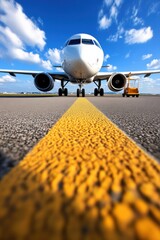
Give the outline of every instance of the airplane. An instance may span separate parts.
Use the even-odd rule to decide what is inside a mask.
[[[64,70],[60,72],[46,71],[45,72],[39,71],[32,71],[4,69],[0,69],[0,72],[4,73],[8,73],[12,76],[16,77],[16,74],[21,74],[32,75],[34,78],[34,84],[37,89],[44,92],[47,92],[53,89],[55,80],[60,80],[61,84],[61,88],[59,88],[58,93],[59,96],[68,96],[68,90],[66,86],[69,82],[74,84],[78,84],[79,88],[77,90],[77,97],[79,97],[81,93],[83,98],[85,95],[85,90],[82,86],[89,83],[95,83],[96,87],[94,90],[94,96],[104,96],[104,90],[101,86],[101,81],[105,79],[108,83],[108,88],[114,92],[121,91],[125,86],[127,82],[127,78],[134,75],[146,75],[143,77],[148,77],[152,74],[160,73],[160,70],[137,71],[119,72],[101,72],[101,70],[104,58],[104,54],[102,49],[98,41],[92,36],[88,34],[81,33],[74,35],[67,40],[62,50],[62,63],[59,67]]]

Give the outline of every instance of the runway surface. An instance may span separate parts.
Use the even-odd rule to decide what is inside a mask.
[[[101,111],[126,133],[135,141],[151,154],[159,160],[160,160],[160,96],[141,96],[138,98],[131,98],[133,97],[127,98],[118,97],[94,98],[89,98],[90,101]]]
[[[54,118],[62,116],[46,135],[52,121],[47,117],[50,110],[52,115],[52,102],[48,99],[9,99],[4,99],[3,103],[7,100],[6,108],[1,107],[4,125],[8,135],[16,136],[16,129],[20,135],[16,138],[15,151],[12,151],[12,144],[9,151],[7,141],[3,130],[2,135],[5,142],[5,148],[4,159],[10,152],[15,153],[22,152],[23,146],[19,152],[18,144],[27,146],[32,140],[31,136],[38,132],[37,137],[33,143],[29,145],[28,149],[32,147],[44,133],[45,136],[14,169],[4,177],[0,183],[0,239],[25,239],[89,239],[120,240],[124,239],[147,240],[160,240],[160,198],[159,194],[160,188],[160,166],[158,162],[142,150],[90,102],[96,101],[95,105],[107,102],[106,106],[103,105],[102,110],[113,116],[113,112],[120,108],[120,101],[128,113],[130,106],[134,107],[139,99],[126,99],[109,97],[99,98],[80,98],[76,100],[71,98],[52,98],[55,104],[54,108]],[[143,99],[141,99],[135,113],[136,119],[142,119],[140,114],[143,107]],[[62,111],[58,116],[60,105],[64,103],[63,112],[74,102],[72,106],[62,115]],[[160,98],[151,98],[151,105]],[[155,117],[159,113],[152,107]],[[44,120],[43,130],[39,131],[42,126],[42,120]],[[142,124],[145,118],[143,114],[143,121],[138,122]],[[113,107],[109,109],[109,102]],[[32,128],[36,123],[36,130]],[[119,108],[114,107],[116,102]],[[28,119],[30,124],[25,125]],[[118,119],[119,114],[113,118]],[[15,160],[7,160],[12,163]],[[44,109],[43,114],[39,113]],[[18,129],[13,127],[18,125]],[[11,141],[14,142],[14,136]],[[10,115],[9,122],[7,120]]]
[[[7,172],[21,160],[26,154],[48,131],[57,121],[63,114],[72,104],[76,99],[76,98],[41,98],[31,98],[25,97],[18,98],[14,97],[12,98],[0,98],[0,177],[4,175]]]
[[[55,97],[51,98],[0,98],[0,167],[0,177],[4,175],[10,169],[18,163],[26,154],[48,131],[71,105],[78,98],[74,97],[70,97],[64,98]],[[160,97],[149,96],[142,96],[139,98],[130,98],[114,97],[108,96],[110,97],[89,97],[88,100],[92,102],[92,103],[131,137],[135,141],[146,149],[150,153],[160,161]]]

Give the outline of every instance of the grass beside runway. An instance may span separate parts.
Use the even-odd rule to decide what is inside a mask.
[[[20,164],[16,167],[7,175],[3,179],[0,183],[0,239],[72,239],[76,240],[81,239],[109,239],[113,240],[128,239],[152,239],[156,240],[160,239],[160,198],[159,194],[160,188],[160,168],[159,164],[146,154],[131,140],[86,99],[79,98],[62,117],[50,131],[23,160]]]

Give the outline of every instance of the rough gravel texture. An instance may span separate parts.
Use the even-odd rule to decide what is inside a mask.
[[[0,98],[0,178],[6,173],[22,159],[43,136],[45,136],[48,131],[56,122],[71,105],[75,100],[76,98],[71,97],[67,98],[61,98],[57,97],[51,98],[17,98]]]
[[[160,161],[160,96],[141,96],[138,98],[122,98],[121,96],[117,97],[108,96],[104,97],[98,97],[96,98],[92,97],[88,99],[109,118],[125,132],[135,141],[139,144],[152,155],[158,160]]]

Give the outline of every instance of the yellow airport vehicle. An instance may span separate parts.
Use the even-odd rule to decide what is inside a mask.
[[[124,86],[124,91],[122,95],[123,97],[127,96],[125,97],[131,97],[129,96],[136,97],[134,96],[139,97],[139,78],[130,78],[130,75],[127,80],[127,83],[125,88]],[[132,85],[130,81],[132,80],[132,82],[133,80]]]

